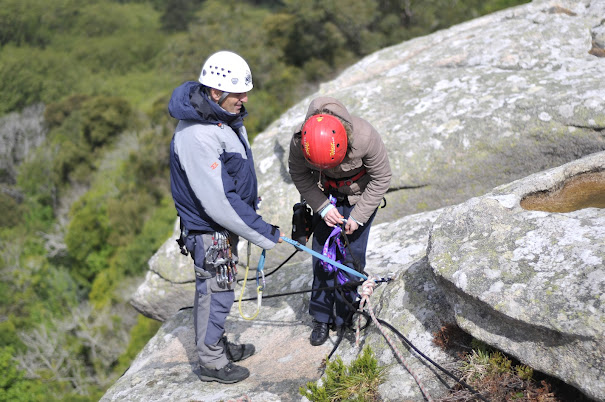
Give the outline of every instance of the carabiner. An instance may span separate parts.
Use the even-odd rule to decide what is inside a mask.
[[[262,292],[264,290],[265,284],[265,278],[264,271],[258,271],[257,269],[256,276],[256,282],[258,291]],[[259,276],[262,278],[262,286],[260,285]]]

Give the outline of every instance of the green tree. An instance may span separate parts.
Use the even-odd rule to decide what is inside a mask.
[[[23,163],[19,166],[17,178],[17,185],[27,199],[29,205],[35,205],[42,208],[47,207],[54,209],[58,203],[57,196],[56,179],[53,179],[53,172],[52,168],[54,160],[51,151],[48,147],[40,147]]]
[[[301,67],[315,59],[320,60],[333,67],[337,61],[336,58],[339,52],[344,52],[347,41],[346,35],[340,30],[333,17],[335,12],[334,1],[327,2],[316,0],[302,2],[294,0],[285,0],[286,6],[286,13],[277,16],[276,21],[268,23],[269,33],[269,38],[281,43],[284,56],[287,63],[293,65]]]
[[[162,24],[162,28],[166,31],[186,31],[188,28],[188,24],[195,20],[195,13],[200,7],[204,0],[167,0],[169,1],[160,2],[161,11],[163,12],[160,20]]]
[[[15,226],[22,222],[22,217],[23,211],[21,206],[19,202],[13,196],[4,193],[0,193],[0,210],[8,212],[3,214],[0,217],[0,228],[5,227],[10,227]]]
[[[115,97],[95,97],[83,103],[82,108],[82,133],[85,140],[92,150],[106,145],[128,127],[132,114],[131,105],[123,99]]]
[[[93,160],[103,155],[103,150],[112,145],[113,141],[125,130],[134,124],[133,119],[133,112],[130,104],[122,98],[98,96],[93,97],[78,95],[67,99],[56,104],[52,104],[45,115],[49,117],[52,129],[49,135],[54,158],[53,171],[57,186],[62,187],[72,182],[85,182],[95,168]]]
[[[0,402],[20,402],[43,401],[47,401],[48,397],[46,390],[42,383],[38,381],[26,379],[23,371],[18,369],[16,362],[13,358],[14,350],[11,346],[6,347],[0,347]]]
[[[108,220],[106,199],[104,195],[89,193],[72,206],[70,221],[65,239],[70,255],[74,260],[71,271],[80,283],[88,287],[97,274],[108,267],[108,259],[113,249],[107,243],[109,222]]]

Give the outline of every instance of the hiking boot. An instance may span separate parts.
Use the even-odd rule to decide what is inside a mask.
[[[223,345],[223,349],[228,359],[232,362],[237,362],[245,359],[251,356],[255,353],[255,346],[252,344],[236,344],[228,341],[225,335],[222,339]]]
[[[329,333],[329,324],[320,322],[313,319],[313,329],[310,337],[310,341],[311,345],[316,346],[322,345],[328,339]]]
[[[247,378],[250,374],[249,370],[244,367],[236,365],[230,362],[227,365],[220,369],[207,368],[200,365],[200,372],[198,375],[201,381],[215,381],[220,383],[229,384],[241,381]]]

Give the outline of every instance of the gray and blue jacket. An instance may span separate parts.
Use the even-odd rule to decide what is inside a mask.
[[[229,113],[208,98],[199,82],[189,81],[176,88],[173,92],[169,105],[169,114],[179,120],[170,147],[170,167],[171,189],[174,202],[182,223],[187,230],[208,233],[225,229],[251,242],[264,249],[271,249],[279,240],[280,232],[278,228],[264,221],[258,213],[257,179],[251,150],[243,120],[247,113],[243,107],[239,114]]]

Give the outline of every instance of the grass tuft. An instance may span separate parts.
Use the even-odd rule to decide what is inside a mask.
[[[433,342],[446,352],[460,359],[460,365],[457,375],[489,401],[544,402],[590,401],[587,397],[583,396],[578,390],[556,379],[535,371],[530,367],[522,364],[515,359],[467,334],[455,324],[447,324],[434,334]],[[449,395],[438,400],[440,402],[452,402],[475,401],[479,400],[472,392],[461,385],[457,383],[452,389]]]
[[[308,382],[306,386],[299,389],[300,394],[313,402],[359,401],[379,401],[378,386],[384,381],[385,367],[378,367],[378,362],[369,346],[366,346],[363,350],[361,355],[347,367],[339,356],[332,362],[326,361],[325,377],[319,382]]]

